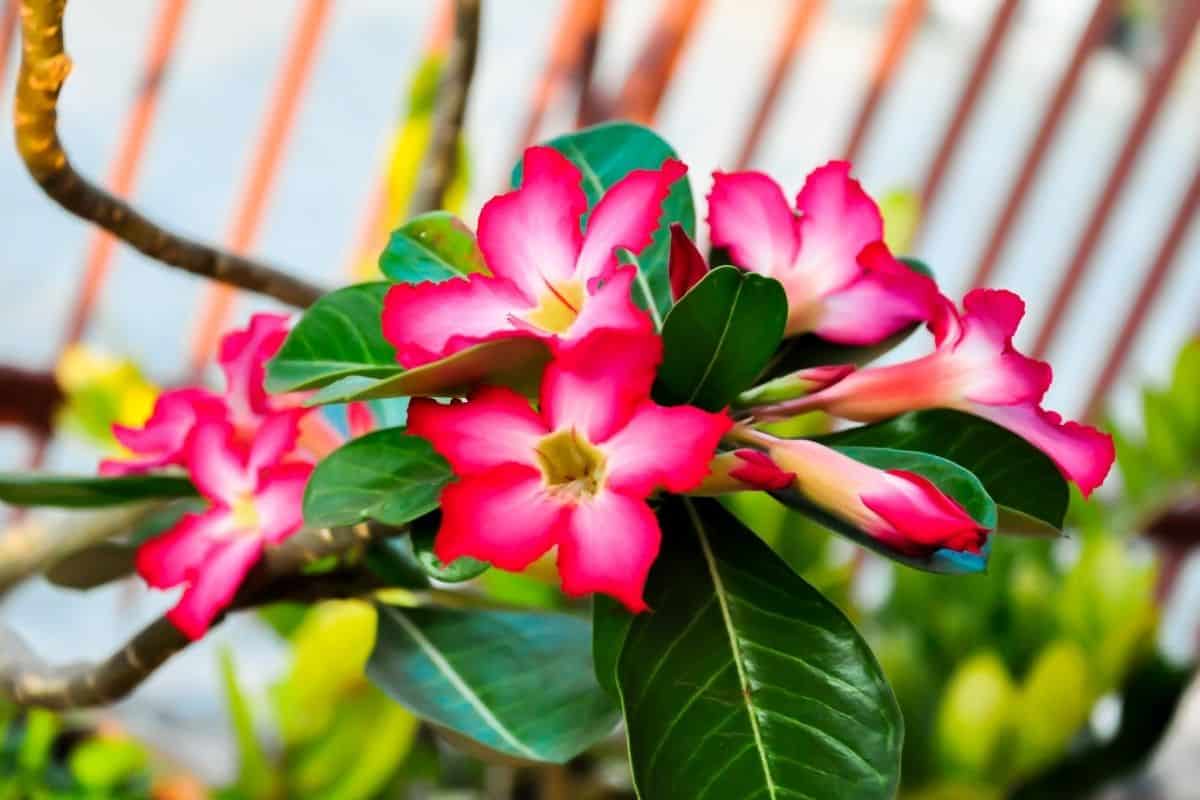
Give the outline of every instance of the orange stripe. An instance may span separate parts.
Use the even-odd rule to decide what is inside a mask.
[[[697,20],[705,0],[668,0],[656,26],[640,55],[623,88],[617,107],[621,116],[645,124],[652,123],[688,39]]]
[[[287,52],[254,153],[251,170],[238,203],[226,241],[227,247],[236,252],[246,252],[252,245],[259,231],[268,199],[294,122],[300,98],[306,86],[331,6],[330,0],[306,0]],[[195,327],[190,362],[190,374],[197,379],[219,342],[225,320],[232,308],[236,293],[231,287],[218,284],[209,287]]]
[[[157,108],[168,63],[176,43],[188,0],[168,0],[162,6],[151,33],[141,88],[125,128],[117,154],[110,168],[108,187],[114,195],[125,197],[131,193],[135,184]],[[110,268],[116,240],[104,230],[96,229],[91,237],[85,262],[83,277],[63,339],[63,348],[81,339]]]
[[[5,5],[0,17],[0,89],[8,90],[5,83],[7,65],[11,48],[16,39],[17,24],[19,16],[19,0],[8,0]]]

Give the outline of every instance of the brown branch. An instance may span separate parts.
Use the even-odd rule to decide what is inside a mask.
[[[55,415],[65,398],[52,373],[32,371],[8,366],[0,366],[0,426],[9,425],[22,427],[34,434],[44,436],[52,432]]]
[[[458,146],[477,57],[480,15],[480,0],[455,0],[455,35],[439,84],[429,145],[409,207],[409,213],[414,216],[443,207],[444,196],[457,168]]]
[[[97,664],[50,666],[37,657],[19,636],[0,625],[0,696],[19,704],[60,710],[107,704],[126,696],[167,660],[191,643],[171,622],[164,617],[152,622],[109,659]],[[308,577],[299,573],[304,567],[328,557],[342,555],[372,537],[396,534],[397,528],[374,527],[325,531],[303,530],[278,547],[271,548],[246,579],[230,610],[240,610],[282,601],[310,602],[322,599],[357,596],[380,587],[373,576],[357,568]]]
[[[275,298],[283,303],[302,308],[312,304],[323,293],[321,288],[262,263],[197,242],[169,232],[136,211],[133,207],[88,181],[73,168],[57,133],[57,100],[72,65],[63,45],[63,17],[67,0],[21,0],[23,43],[14,110],[17,148],[31,176],[52,200],[74,215],[93,222],[151,258],[202,277]]]

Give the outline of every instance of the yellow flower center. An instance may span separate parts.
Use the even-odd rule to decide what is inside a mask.
[[[540,440],[536,448],[537,460],[543,476],[543,481],[548,490],[564,499],[575,501],[592,497],[603,487],[606,471],[606,459],[603,453],[574,429],[566,429],[551,434]]]
[[[259,526],[259,515],[255,505],[253,494],[248,492],[238,497],[234,502],[231,509],[233,521],[239,530],[257,530]]]
[[[547,290],[539,299],[538,305],[525,316],[526,321],[548,332],[559,334],[569,329],[577,317],[585,299],[583,284],[577,281],[570,281],[555,285],[548,285]]]

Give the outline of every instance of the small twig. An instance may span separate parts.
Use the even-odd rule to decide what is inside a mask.
[[[409,207],[409,213],[413,216],[441,208],[447,188],[452,180],[457,166],[458,146],[476,61],[479,34],[480,0],[455,0],[455,35],[439,84],[429,145]]]
[[[63,18],[67,0],[21,0],[23,48],[14,109],[17,148],[31,176],[52,199],[69,212],[94,223],[153,259],[197,275],[274,298],[284,303],[301,308],[312,304],[323,292],[319,287],[259,262],[205,245],[170,232],[138,213],[133,207],[88,181],[72,167],[57,133],[57,98],[73,65],[63,45]]]
[[[0,366],[0,425],[13,425],[22,427],[36,435],[48,435],[53,428],[54,418],[64,401],[64,396],[52,373],[33,371],[11,366]]]

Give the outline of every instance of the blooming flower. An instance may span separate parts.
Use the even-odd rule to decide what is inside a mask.
[[[662,407],[648,398],[661,354],[661,340],[653,335],[603,330],[564,350],[545,372],[537,412],[519,395],[505,388],[483,387],[466,401],[443,405],[426,398],[411,402],[408,432],[427,438],[450,463],[459,479],[444,489],[442,525],[435,540],[435,554],[445,562],[469,555],[508,570],[520,570],[555,546],[564,592],[575,596],[599,591],[616,597],[634,612],[644,610],[643,586],[660,545],[660,529],[646,499],[657,487],[683,493],[703,481],[716,444],[731,424],[727,417],[688,406]]]
[[[397,284],[389,290],[384,303],[383,334],[396,349],[398,362],[409,368],[438,360],[479,342],[514,336],[534,336],[554,343],[576,341],[591,331],[606,328],[647,332],[651,321],[633,304],[630,294],[637,267],[617,265],[616,249],[640,251],[650,242],[660,215],[660,208],[673,183],[684,175],[686,167],[676,160],[666,160],[659,170],[634,170],[607,191],[589,215],[585,233],[580,233],[580,220],[589,208],[578,168],[551,147],[532,147],[525,152],[523,180],[519,189],[492,199],[482,209],[478,225],[479,245],[491,274],[433,283]]]
[[[209,419],[223,419],[226,413],[225,404],[220,397],[203,389],[189,388],[164,392],[157,399],[152,415],[141,429],[117,425],[112,426],[114,438],[135,455],[129,459],[104,459],[98,468],[101,475],[112,476],[136,474],[169,466],[182,466],[186,460],[186,443],[191,430],[199,421]]]
[[[854,526],[899,553],[914,557],[927,557],[941,548],[978,555],[987,541],[988,529],[978,523],[956,502],[923,476],[904,470],[874,468],[815,441],[779,439],[760,432],[751,432],[774,465],[774,482],[776,486],[791,484],[808,501],[820,510]],[[772,483],[771,468],[758,459],[747,464],[742,476],[766,484]]]
[[[246,447],[240,444],[229,421],[207,418],[198,423],[189,438],[187,468],[198,490],[212,505],[200,514],[186,514],[169,531],[142,544],[136,556],[137,570],[152,587],[163,589],[185,584],[183,595],[167,617],[190,638],[197,639],[205,633],[212,621],[229,606],[247,573],[260,558],[265,545],[279,543],[301,528],[301,498],[313,465],[305,462],[281,460],[294,446],[297,433],[295,416],[280,413],[267,419]]]
[[[912,323],[929,319],[939,294],[933,281],[897,262],[883,242],[883,220],[876,204],[850,175],[850,163],[835,160],[811,173],[796,198],[796,213],[790,208],[780,187],[769,177],[759,172],[716,173],[709,199],[709,220],[713,245],[726,248],[736,265],[780,280],[789,301],[788,336],[812,332],[828,340],[849,345],[875,344]]]
[[[1022,355],[1013,348],[1012,338],[1024,313],[1024,302],[1008,290],[972,290],[964,299],[962,314],[947,301],[930,325],[935,337],[936,351],[919,359],[895,365],[860,369],[813,395],[755,411],[756,418],[773,419],[817,409],[849,419],[866,422],[885,419],[914,409],[951,408],[981,416],[1021,436],[1048,455],[1066,477],[1076,482],[1085,496],[1102,483],[1116,457],[1111,437],[1093,428],[1072,421],[1064,422],[1058,414],[1041,408],[1041,401],[1051,382],[1052,370],[1048,364]]]

